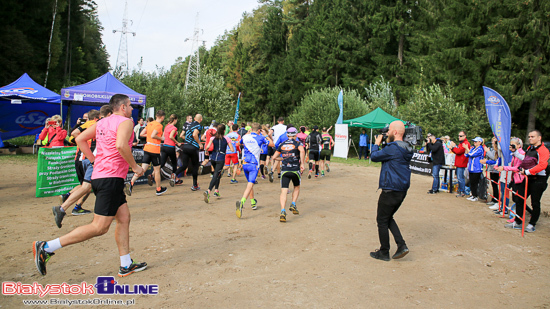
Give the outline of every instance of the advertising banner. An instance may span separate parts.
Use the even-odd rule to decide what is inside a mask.
[[[74,160],[77,147],[44,148],[39,148],[37,168],[36,191],[36,197],[47,197],[60,195],[68,192],[74,187],[79,184],[75,169],[75,164]]]
[[[508,151],[510,143],[511,133],[511,115],[509,107],[507,103],[501,95],[492,89],[487,87],[483,87],[485,99],[485,105],[489,122],[493,133],[498,141],[500,149],[502,149],[503,160],[504,165],[509,165],[512,159],[510,151]]]
[[[410,162],[410,168],[412,173],[427,175],[432,175],[432,170],[433,166],[432,162],[428,162],[428,154],[416,152],[416,150]]]
[[[346,124],[335,124],[335,137],[334,142],[335,140],[334,152],[333,156],[336,157],[345,158],[347,159],[349,147],[348,142],[349,144],[348,137],[348,125]]]

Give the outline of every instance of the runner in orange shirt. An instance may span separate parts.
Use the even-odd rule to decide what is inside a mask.
[[[151,187],[154,179],[156,186],[156,195],[161,195],[167,191],[167,187],[161,187],[160,163],[161,159],[160,154],[161,142],[164,141],[162,121],[163,122],[165,118],[165,111],[159,110],[156,114],[156,120],[149,122],[146,127],[140,134],[142,137],[146,137],[146,144],[144,147],[144,154],[142,162],[142,167],[145,172],[152,162],[153,167],[153,174],[148,176],[148,183]],[[136,180],[140,177],[135,173],[130,183],[125,185],[125,193],[131,197],[132,190]]]

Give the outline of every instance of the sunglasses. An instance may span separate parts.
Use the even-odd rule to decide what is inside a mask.
[[[466,135],[457,135],[460,137],[464,137]]]

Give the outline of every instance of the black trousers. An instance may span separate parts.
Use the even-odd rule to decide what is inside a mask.
[[[469,174],[470,182],[470,186],[471,192],[473,197],[478,197],[478,192],[479,182],[481,177],[481,173],[474,173],[470,172]]]
[[[359,146],[359,158],[360,160],[362,156],[366,159],[368,155],[368,146]]]
[[[390,249],[389,231],[391,231],[398,248],[404,246],[405,242],[393,217],[401,205],[408,191],[399,191],[383,190],[379,197],[377,212],[377,222],[380,245],[380,251],[384,254],[388,254]]]
[[[176,174],[177,175],[181,173],[186,170],[190,165],[191,171],[193,178],[193,186],[197,186],[198,171],[199,163],[199,150],[191,145],[184,145],[182,149],[181,158],[182,156],[182,166],[177,169]]]
[[[530,210],[531,214],[531,218],[529,224],[535,226],[540,216],[541,209],[541,205],[540,201],[542,196],[544,192],[547,188],[547,184],[546,177],[536,176],[528,176],[528,180],[527,197],[531,196],[531,204],[532,210]]]
[[[177,169],[177,159],[175,147],[171,147],[162,145],[161,148],[161,154],[160,152],[161,158],[160,163],[161,169],[166,163],[168,158],[170,158],[172,169],[172,173],[175,173]]]
[[[223,173],[223,168],[225,164],[225,161],[210,161],[214,169],[213,177],[212,178],[209,186],[209,190],[212,190],[213,188],[218,189],[222,173]]]

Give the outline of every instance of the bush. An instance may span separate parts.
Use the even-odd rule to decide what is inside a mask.
[[[290,123],[296,126],[304,125],[310,128],[316,125],[320,128],[333,126],[336,122],[339,115],[339,108],[337,102],[338,95],[341,89],[337,88],[328,87],[308,92],[302,99],[300,103],[289,117],[287,124]],[[356,90],[344,90],[343,97],[343,120],[355,118],[366,114],[367,110],[367,105]]]
[[[392,88],[389,83],[390,82],[385,82],[384,78],[381,76],[379,81],[376,81],[365,88],[367,94],[366,98],[367,108],[367,112],[370,112],[374,110],[379,107],[389,114],[393,116],[397,116],[397,108],[395,104],[395,97]]]

